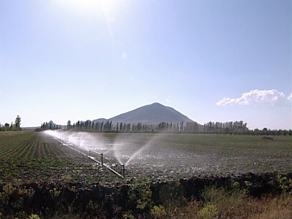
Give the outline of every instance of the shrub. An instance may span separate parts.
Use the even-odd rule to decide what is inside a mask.
[[[126,212],[128,213],[123,214],[123,219],[135,219],[135,218],[131,212]]]
[[[245,190],[240,190],[236,189],[230,190],[225,190],[222,188],[209,187],[211,188],[207,188],[203,191],[202,196],[206,205],[212,205],[217,207],[217,212],[220,217],[224,218],[230,216],[232,217],[230,218],[235,218],[244,213],[248,207],[246,204],[247,199],[246,192]],[[206,210],[202,212],[207,214],[206,209]]]
[[[207,204],[206,206],[199,210],[197,214],[199,218],[206,219],[212,219],[217,217],[218,215],[218,210],[216,206],[212,204]]]
[[[279,186],[283,192],[289,192],[289,189],[292,188],[292,180],[287,178],[286,176],[282,176],[279,174],[278,176],[277,174],[276,180]]]
[[[27,218],[30,219],[42,219],[36,214],[32,214]]]
[[[141,186],[131,188],[128,195],[129,203],[132,205],[134,205],[134,207],[142,212],[142,211],[146,211],[151,209],[152,203],[151,196],[152,198],[152,192],[149,184],[145,184],[147,185],[139,185]]]
[[[10,195],[15,191],[15,187],[11,184],[10,183],[6,184],[3,188],[3,192],[4,191],[6,195]]]
[[[221,189],[213,187],[208,187],[207,189],[206,187],[202,193],[202,197],[205,203],[211,202],[209,203],[215,203],[215,204],[221,201],[226,194],[224,190],[225,189],[219,188]]]
[[[137,202],[137,208],[142,210],[146,208],[147,206],[151,205],[151,199],[152,193],[150,189],[150,186],[148,185],[146,185],[144,189],[140,190],[139,198]]]
[[[163,218],[167,215],[164,207],[160,205],[158,206],[154,206],[151,210],[151,214],[153,217],[154,218]]]
[[[59,198],[59,197],[61,193],[62,192],[55,188],[50,190],[51,197],[55,199]]]

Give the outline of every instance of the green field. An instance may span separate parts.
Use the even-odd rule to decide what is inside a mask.
[[[104,142],[111,143],[115,142],[116,138],[130,146],[121,150],[122,155],[129,156],[147,142],[151,142],[151,146],[144,150],[143,153],[130,163],[127,169],[128,178],[140,176],[144,176],[156,178],[189,177],[198,174],[218,174],[256,172],[272,172],[276,171],[288,173],[292,171],[292,136],[277,136],[272,139],[266,139],[261,136],[233,135],[223,135],[165,134],[158,135],[152,134],[91,134],[96,137],[102,136]],[[0,172],[2,181],[20,183],[26,182],[61,181],[70,181],[90,183],[95,182],[118,180],[113,174],[101,168],[89,159],[79,153],[64,146],[53,138],[38,132],[2,132],[0,135]],[[111,159],[115,159],[113,154],[107,154]]]
[[[53,139],[36,132],[2,132],[0,135],[0,167],[1,181],[18,184],[36,182],[63,182],[70,181],[87,182],[94,179],[96,181],[102,180],[97,174],[99,167],[95,167],[92,162],[73,150],[63,146],[58,142]],[[102,178],[106,179],[107,174]]]

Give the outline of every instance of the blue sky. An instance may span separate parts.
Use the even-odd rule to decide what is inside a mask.
[[[198,0],[61,0],[0,0],[0,122],[12,122],[17,114],[21,115],[24,126],[35,126],[44,121],[53,120],[59,123],[65,123],[69,119],[73,121],[104,117],[108,118],[140,106],[156,102],[171,106],[198,122],[242,120],[246,121],[251,128],[292,128],[292,110],[291,106],[292,78],[292,2],[288,0],[224,0],[220,1]]]

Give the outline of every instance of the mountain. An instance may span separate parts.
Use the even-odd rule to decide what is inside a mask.
[[[114,123],[122,122],[123,123],[140,123],[138,122],[145,124],[157,124],[161,122],[175,123],[184,122],[194,122],[186,116],[172,108],[167,106],[165,106],[159,103],[152,103],[154,104],[147,105],[128,112],[119,115],[109,119],[111,121]],[[94,122],[100,122],[100,118],[99,120],[94,120]]]
[[[104,123],[108,120],[104,118],[100,118],[92,121],[94,122],[98,123],[97,122],[101,123],[104,122]]]

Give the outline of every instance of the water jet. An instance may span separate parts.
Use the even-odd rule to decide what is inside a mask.
[[[119,177],[124,178],[124,174],[123,175],[121,174],[117,171],[110,167],[110,165],[104,163],[104,157],[103,153],[100,154],[101,158],[100,157],[101,160],[96,159],[96,157],[94,157],[95,152],[91,150],[89,145],[85,145],[85,143],[84,141],[81,145],[80,142],[80,136],[77,142],[73,138],[71,141],[67,142],[66,140],[59,132],[55,131],[47,130],[49,131],[45,131],[44,133],[51,136],[64,146],[65,146],[75,151],[88,158],[96,163],[105,167],[110,171]],[[126,173],[125,172],[124,167],[123,169],[123,173]]]

